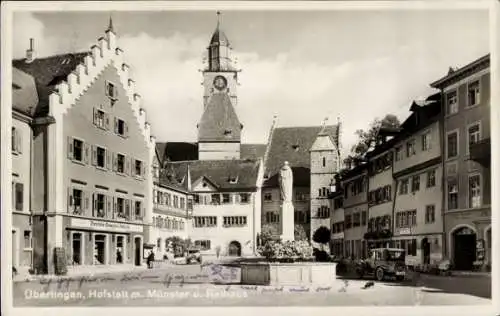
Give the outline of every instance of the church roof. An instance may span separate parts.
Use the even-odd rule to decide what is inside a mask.
[[[12,105],[13,109],[18,111],[29,116],[33,116],[35,111],[38,104],[38,98],[37,91],[34,78],[30,75],[16,68],[13,68],[12,79]]]
[[[37,89],[39,102],[37,106],[32,111],[32,116],[39,116],[48,114],[49,95],[55,91],[56,85],[66,80],[68,75],[75,69],[77,65],[83,62],[85,57],[91,53],[89,52],[83,52],[81,53],[70,53],[46,57],[42,58],[38,58],[29,63],[27,63],[25,58],[13,60],[13,67],[18,69],[30,75],[34,78]]]
[[[172,162],[179,161],[198,160],[198,143],[182,142],[156,142],[156,148],[160,161],[167,160]],[[263,158],[266,150],[267,146],[266,144],[240,144],[240,155],[241,159],[258,159]]]
[[[189,168],[191,181],[191,185],[201,178],[208,179],[220,191],[255,190],[260,164],[260,160],[235,160],[208,160],[188,161],[172,162],[166,163],[162,178],[168,179],[163,181],[176,182],[184,188],[188,187],[187,179],[188,179],[187,173]]]
[[[312,126],[310,127],[283,127],[274,129],[268,150],[268,156],[266,161],[264,175],[268,177],[263,185],[273,187],[278,185],[278,173],[284,162],[288,161],[293,172],[294,180],[294,186],[310,186],[310,150],[316,138],[323,128],[320,126]],[[335,140],[337,135],[337,125],[327,125],[324,131]]]
[[[239,120],[229,97],[227,93],[216,93],[211,96],[201,118],[198,128],[198,138],[200,142],[209,141],[239,142],[241,139],[241,132],[242,126]]]

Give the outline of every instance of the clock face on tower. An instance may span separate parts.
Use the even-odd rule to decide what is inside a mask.
[[[225,77],[219,75],[214,78],[213,84],[216,89],[220,91],[227,87],[227,81]]]

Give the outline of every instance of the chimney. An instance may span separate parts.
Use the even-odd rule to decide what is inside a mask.
[[[26,61],[27,63],[31,63],[35,58],[34,41],[34,39],[32,38],[30,38],[30,46],[28,50],[26,50]]]

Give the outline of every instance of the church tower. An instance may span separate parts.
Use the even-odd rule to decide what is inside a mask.
[[[339,170],[339,160],[338,141],[336,141],[338,130],[337,126],[326,126],[326,118],[324,123],[313,144],[310,150],[311,175],[310,176],[311,230],[311,240],[314,233],[319,227],[323,226],[329,229],[331,228],[330,221],[330,207],[329,198],[330,188],[334,180],[335,175]],[[321,245],[316,245],[313,241],[313,246],[319,247]]]
[[[243,127],[239,120],[234,107],[237,105],[237,99],[236,90],[238,83],[237,77],[239,70],[236,69],[233,62],[231,53],[232,49],[229,41],[220,26],[220,13],[217,12],[218,18],[217,25],[207,48],[208,52],[207,66],[203,71],[203,75],[204,97],[203,98],[204,108],[202,117],[198,126],[198,140],[199,160],[240,159],[241,135],[241,131]]]

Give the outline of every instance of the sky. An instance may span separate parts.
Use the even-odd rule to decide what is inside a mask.
[[[321,125],[326,116],[331,124],[336,123],[338,116],[342,122],[342,141],[344,154],[357,141],[356,130],[368,128],[371,121],[390,113],[397,115],[402,122],[408,115],[411,102],[425,97],[435,92],[428,84],[446,75],[449,67],[459,67],[489,53],[489,23],[487,10],[465,10],[291,11],[222,11],[221,27],[231,42],[238,67],[242,69],[239,78],[237,114],[244,127],[242,137],[243,143],[266,143],[273,117],[277,115],[277,126],[302,126]],[[203,57],[217,22],[216,11],[181,11],[133,12],[23,12],[14,14],[13,58],[23,58],[31,37],[35,39],[35,48],[39,57],[54,54],[88,50],[104,32],[111,15],[120,46],[131,69],[138,91],[141,95],[153,133],[159,141],[196,141],[197,135],[196,125],[202,116],[202,79]]]

